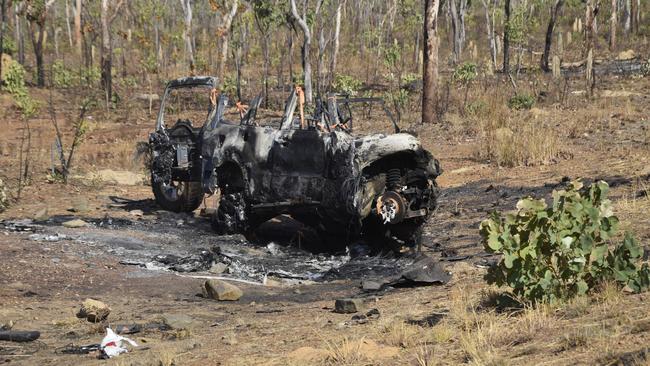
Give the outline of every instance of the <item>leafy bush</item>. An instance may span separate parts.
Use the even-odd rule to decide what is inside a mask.
[[[454,81],[463,85],[467,85],[477,78],[478,74],[478,69],[476,63],[464,63],[456,67],[452,75],[452,78]]]
[[[488,283],[512,288],[514,294],[526,300],[551,302],[585,294],[603,281],[613,281],[636,292],[647,289],[650,284],[650,269],[647,264],[639,264],[643,251],[630,234],[626,234],[624,240],[611,251],[607,245],[616,234],[619,221],[613,214],[610,201],[606,198],[609,186],[601,180],[584,190],[581,181],[574,181],[567,190],[553,191],[553,207],[547,207],[545,201],[527,198],[517,202],[517,213],[503,216],[497,213],[481,223],[480,229],[483,245],[488,252],[502,254],[504,258],[489,270],[485,277]]]
[[[101,72],[99,68],[94,66],[93,67],[87,68],[83,68],[80,73],[80,78],[86,82],[88,84],[92,85],[96,84],[100,81],[101,77]]]
[[[54,86],[58,88],[70,88],[74,83],[74,76],[73,72],[65,67],[63,61],[57,60],[52,65],[52,81]]]
[[[515,110],[526,110],[530,109],[534,106],[535,102],[535,97],[530,95],[523,94],[519,94],[514,96],[508,100],[508,107]]]
[[[362,82],[352,76],[340,74],[336,74],[334,81],[332,86],[336,91],[340,93],[352,95],[356,95],[358,91],[362,86]]]
[[[25,70],[21,64],[15,61],[10,61],[5,78],[6,89],[12,96],[17,106],[21,111],[25,118],[29,118],[35,115],[38,109],[38,104],[29,94],[25,82]]]
[[[16,44],[15,43],[12,38],[11,38],[6,35],[3,38],[3,45],[2,50],[0,50],[1,53],[4,53],[9,55],[13,55],[17,50]]]

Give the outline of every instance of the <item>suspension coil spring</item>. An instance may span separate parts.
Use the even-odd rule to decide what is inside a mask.
[[[398,168],[392,168],[394,169],[389,169],[386,176],[386,187],[389,189],[393,189],[399,186],[399,185],[401,181],[401,170]]]

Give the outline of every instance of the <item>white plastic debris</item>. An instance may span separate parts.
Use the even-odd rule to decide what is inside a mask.
[[[107,328],[106,329],[107,334],[103,339],[101,343],[101,348],[106,355],[110,358],[117,356],[122,353],[126,353],[129,351],[123,346],[123,342],[125,341],[129,343],[134,347],[138,347],[136,342],[128,338],[120,336],[114,333],[113,329]]]

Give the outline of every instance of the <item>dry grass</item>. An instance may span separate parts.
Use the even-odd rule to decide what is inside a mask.
[[[368,363],[370,360],[367,354],[362,351],[361,347],[363,340],[359,341],[353,341],[348,338],[345,338],[339,342],[327,342],[327,349],[331,355],[324,361],[328,365],[356,365]]]

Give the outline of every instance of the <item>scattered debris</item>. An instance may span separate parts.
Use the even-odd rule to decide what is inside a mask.
[[[35,340],[40,337],[40,332],[36,331],[22,331],[6,330],[2,330],[0,333],[0,341],[23,342],[30,342]]]
[[[14,232],[27,232],[34,231],[40,228],[40,225],[35,225],[31,219],[19,219],[17,220],[0,220],[0,223],[6,230]]]
[[[359,314],[352,316],[351,320],[345,322],[344,325],[350,326],[351,325],[358,325],[365,324],[372,320],[378,319],[380,317],[380,313],[378,309],[373,308],[364,314]]]
[[[42,242],[57,242],[59,241],[69,239],[66,235],[58,233],[52,235],[48,234],[35,234],[37,233],[29,235],[29,239],[33,241]]]
[[[141,217],[145,214],[144,213],[142,210],[138,209],[134,210],[129,211],[129,214],[136,217]]]
[[[203,288],[203,294],[205,298],[214,299],[220,301],[237,301],[243,296],[243,292],[236,286],[224,281],[215,279],[205,281]]]
[[[201,250],[199,253],[184,257],[169,254],[165,255],[158,255],[153,258],[154,261],[160,263],[169,267],[169,269],[179,272],[193,272],[204,271],[210,269],[214,261],[214,252],[210,250]]]
[[[81,346],[76,346],[73,344],[69,344],[57,350],[57,353],[66,354],[79,354],[77,355],[88,354],[94,352],[101,352],[101,344],[92,344]]]
[[[88,226],[88,223],[80,219],[76,219],[68,221],[62,223],[62,227],[63,226],[67,228],[80,228]]]
[[[111,311],[111,309],[104,303],[100,301],[88,298],[84,301],[77,315],[78,318],[86,318],[90,322],[96,323],[102,321],[107,318]]]
[[[378,291],[388,286],[423,285],[432,284],[436,284],[440,285],[448,282],[451,276],[433,258],[426,256],[422,256],[421,258],[403,270],[401,274],[377,279],[366,279],[362,281],[362,288],[366,291]]]
[[[343,299],[337,299],[335,303],[335,312],[340,313],[355,313],[363,310],[364,306],[362,299],[354,298],[347,298]]]
[[[134,334],[139,333],[143,331],[152,330],[166,331],[172,329],[170,325],[162,323],[154,322],[153,323],[139,324],[136,323],[132,324],[119,325],[115,326],[115,333],[120,334]]]
[[[14,323],[11,319],[8,323],[4,324],[0,324],[0,331],[5,331],[13,329]]]
[[[128,338],[121,336],[117,335],[112,329],[106,328],[107,335],[103,339],[101,343],[102,357],[104,354],[107,358],[111,358],[119,355],[120,354],[128,352],[127,348],[123,347],[123,343],[127,342],[133,346],[138,347],[136,342]]]

